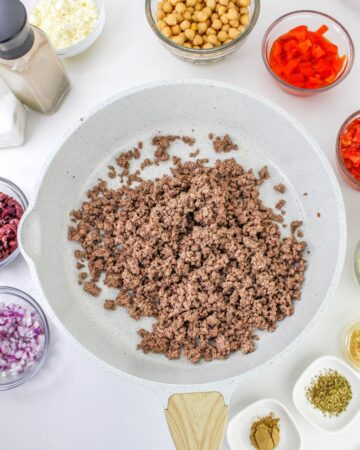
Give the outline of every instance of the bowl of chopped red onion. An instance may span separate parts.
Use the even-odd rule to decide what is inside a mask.
[[[0,268],[5,266],[14,260],[19,253],[17,233],[18,235],[18,227],[25,210],[28,206],[28,202],[24,194],[21,189],[9,180],[0,177]]]
[[[0,391],[14,388],[24,383],[33,377],[39,370],[45,361],[48,349],[50,336],[48,323],[45,315],[39,304],[31,297],[23,291],[10,287],[0,286],[0,334],[1,338],[0,345]]]

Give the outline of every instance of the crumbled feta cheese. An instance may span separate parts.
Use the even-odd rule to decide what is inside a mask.
[[[94,3],[90,0],[40,0],[32,11],[29,19],[31,24],[43,30],[48,36],[53,45],[57,49],[62,49],[67,48],[84,39],[92,32],[99,18],[98,11]]]

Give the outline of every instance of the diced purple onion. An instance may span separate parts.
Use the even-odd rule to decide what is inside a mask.
[[[4,377],[10,375],[15,375],[28,369],[33,366],[40,357],[44,349],[45,339],[44,330],[38,313],[33,311],[31,312],[19,305],[11,304],[6,305],[0,302],[0,376]]]

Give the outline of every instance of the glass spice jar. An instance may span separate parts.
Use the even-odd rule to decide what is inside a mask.
[[[26,10],[23,4],[18,0],[0,0],[0,75],[19,100],[31,108],[45,114],[50,114],[56,111],[69,89],[69,80],[62,64],[44,32],[28,23]]]
[[[341,347],[344,355],[353,368],[360,372],[360,317],[358,320],[350,324],[344,331],[341,340]]]

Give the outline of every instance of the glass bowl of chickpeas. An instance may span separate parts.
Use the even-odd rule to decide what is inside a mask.
[[[211,63],[221,60],[238,49],[246,39],[256,24],[260,10],[260,0],[146,0],[146,13],[149,24],[156,35],[167,49],[178,58],[188,62],[197,63]]]

